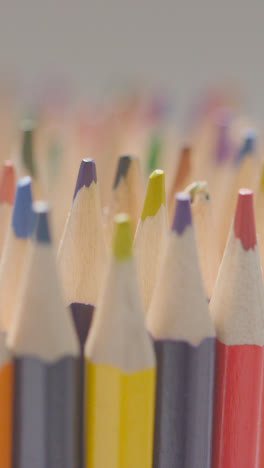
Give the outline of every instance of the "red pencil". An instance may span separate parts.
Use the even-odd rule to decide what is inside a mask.
[[[213,439],[213,468],[253,468],[257,466],[259,455],[261,428],[262,373],[263,363],[264,325],[264,290],[257,243],[253,207],[253,194],[251,190],[241,189],[239,195],[233,224],[231,228],[224,255],[211,301],[210,308],[215,320],[217,336],[216,361],[214,432]]]

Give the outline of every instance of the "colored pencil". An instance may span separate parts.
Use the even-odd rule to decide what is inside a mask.
[[[127,155],[124,155],[119,158],[117,169],[114,182],[108,216],[108,237],[112,238],[113,224],[114,216],[119,213],[127,213],[131,218],[133,233],[134,234],[136,229],[142,206],[143,194],[142,178],[141,177],[139,159],[135,157]]]
[[[210,309],[215,322],[217,335],[215,395],[214,412],[213,468],[238,467],[256,467],[258,462],[261,431],[261,419],[262,387],[264,331],[264,290],[256,236],[253,206],[253,192],[247,189],[240,189],[235,215],[210,304]]]
[[[174,172],[174,176],[171,183],[168,196],[168,211],[173,217],[175,209],[175,194],[178,192],[183,190],[188,184],[190,176],[191,170],[191,147],[188,145],[184,145],[180,152],[179,159],[177,160],[176,167],[173,171]]]
[[[12,321],[18,298],[18,293],[23,275],[25,258],[26,258],[29,240],[33,230],[32,199],[31,190],[31,178],[27,176],[18,181],[16,185],[16,192],[13,210],[11,223],[8,230],[0,265],[0,315],[1,327],[4,331],[8,331]]]
[[[154,339],[157,359],[157,374],[155,428],[153,463],[153,468],[210,468],[210,462],[214,368],[215,334],[201,277],[194,233],[192,224],[189,193],[178,193],[175,215],[159,277],[147,318],[148,329]]]
[[[48,208],[46,203],[37,201],[34,205],[34,211],[36,215],[36,229],[27,261],[20,302],[13,321],[8,338],[8,344],[15,357],[15,395],[14,422],[15,426],[13,455],[15,468],[71,468],[79,466],[77,449],[78,425],[78,414],[79,408],[77,400],[78,392],[77,388],[79,365],[79,346],[72,319],[64,306],[56,271],[55,259],[51,243],[48,221]]]
[[[13,412],[13,366],[10,354],[6,347],[4,334],[0,331],[0,464],[1,468],[12,468],[12,456]]]
[[[136,269],[132,255],[132,233],[130,221],[127,215],[120,214],[116,216],[113,244],[113,250],[100,302],[93,320],[91,329],[85,349],[86,367],[86,445],[87,450],[86,461],[86,466],[90,468],[126,468],[130,467],[145,468],[152,468],[152,442],[154,407],[155,369],[155,359],[151,341],[145,329],[144,318],[139,295],[136,274]]]
[[[90,326],[94,309],[97,303],[105,266],[106,252],[101,211],[95,162],[91,159],[82,159],[77,180],[71,209],[65,227],[58,254],[58,262],[65,293],[66,303],[70,305],[81,348],[80,389],[80,403],[83,407],[84,369],[84,346]],[[80,421],[81,445],[83,441],[83,413],[81,413]],[[80,447],[81,458],[84,450]]]
[[[195,229],[197,241],[198,252],[202,275],[205,289],[208,299],[210,299],[216,279],[220,262],[220,256],[219,243],[215,226],[208,185],[206,181],[202,181],[198,182],[194,182],[187,187],[186,186],[185,192],[189,193],[191,197],[191,208]]]
[[[72,204],[65,227],[58,253],[58,262],[65,294],[66,303],[72,306],[73,313],[77,331],[82,345],[83,346],[86,339],[92,316],[93,308],[97,303],[103,275],[106,257],[106,252],[98,187],[95,162],[91,159],[83,159],[81,163],[77,180]]]
[[[147,163],[147,174],[151,173],[159,167],[161,163],[162,150],[163,148],[162,136],[159,131],[155,131],[151,137],[148,150],[148,154],[146,159]]]
[[[145,312],[146,314],[152,297],[153,290],[155,286],[158,272],[167,236],[168,227],[167,212],[165,201],[165,178],[163,170],[155,170],[149,177],[148,185],[145,197],[143,208],[136,232],[134,242],[136,258],[137,258],[138,268]]]
[[[34,133],[36,126],[35,121],[30,119],[26,119],[21,122],[22,138],[22,146],[21,161],[22,167],[27,175],[29,175],[35,179],[37,171],[35,158],[33,145],[34,143]]]
[[[256,190],[258,182],[260,170],[261,170],[261,161],[259,153],[259,144],[256,131],[251,128],[247,128],[243,131],[242,140],[235,156],[233,168],[230,172],[229,181],[225,191],[226,193],[226,198],[222,204],[221,223],[220,239],[222,251],[224,248],[235,208],[237,193],[240,188],[245,186],[252,190]]]
[[[2,168],[0,179],[0,218],[1,222],[0,237],[0,257],[2,252],[7,232],[11,217],[15,191],[15,171],[14,164],[10,161],[5,161]]]
[[[255,199],[256,226],[257,233],[258,237],[258,242],[260,258],[262,269],[262,273],[264,270],[264,165],[262,162],[262,168],[260,173],[260,177]]]

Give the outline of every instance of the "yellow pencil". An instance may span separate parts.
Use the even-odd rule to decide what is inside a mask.
[[[144,317],[137,286],[136,270],[132,254],[132,235],[131,224],[128,216],[121,214],[116,216],[114,229],[113,250],[106,277],[102,297],[95,315],[85,349],[86,367],[86,387],[85,391],[86,403],[85,415],[86,421],[86,433],[85,437],[86,455],[86,468],[152,468],[152,451],[155,375],[155,359],[152,344],[144,326]]]

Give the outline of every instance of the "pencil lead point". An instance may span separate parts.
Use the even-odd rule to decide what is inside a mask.
[[[31,176],[35,177],[36,175],[36,169],[34,160],[33,145],[33,136],[36,125],[34,121],[30,119],[24,119],[21,124],[21,128],[23,132],[22,155],[22,160],[25,167],[29,172]]]
[[[74,200],[79,190],[85,185],[88,189],[92,182],[97,183],[97,178],[95,161],[94,160],[90,158],[85,158],[87,159],[83,159],[80,165],[79,171],[78,175],[74,194],[73,199]]]
[[[143,222],[148,216],[155,216],[161,205],[161,204],[165,204],[165,178],[164,171],[157,169],[152,172],[152,173],[149,177],[148,185],[141,217]]]
[[[245,250],[254,249],[257,241],[256,238],[256,233],[254,213],[253,200],[253,193],[250,189],[239,189],[238,195],[238,199],[235,213],[234,222],[234,229],[235,237],[240,239],[242,245]]]
[[[36,228],[34,238],[35,241],[39,243],[51,243],[51,239],[50,234],[48,218],[49,214],[49,206],[47,202],[42,201],[38,201],[34,203],[33,204],[33,212],[36,219]]]
[[[32,179],[28,176],[22,178],[17,182],[13,213],[12,218],[12,226],[17,237],[22,238],[26,238],[30,237],[33,231],[33,221],[32,200],[31,185]]]
[[[244,132],[242,145],[241,145],[236,156],[236,163],[239,163],[244,157],[245,156],[251,154],[255,151],[256,147],[257,137],[257,133],[255,129],[253,128],[247,128]]]
[[[192,224],[191,212],[190,205],[190,195],[184,192],[180,192],[176,194],[176,206],[174,218],[172,226],[172,231],[176,231],[179,235],[183,234],[187,226]]]
[[[121,177],[126,177],[129,167],[130,166],[132,157],[128,155],[124,155],[119,158],[118,165],[117,169],[114,183],[113,188],[116,189],[120,181]]]
[[[162,146],[162,140],[161,136],[158,131],[152,135],[150,143],[149,151],[149,155],[147,159],[147,167],[148,173],[156,169],[159,164],[160,157]]]
[[[15,171],[13,162],[9,161],[5,161],[3,166],[2,169],[0,180],[0,203],[6,202],[7,203],[11,205],[13,205],[15,189]]]
[[[115,217],[114,224],[113,247],[113,253],[115,258],[119,260],[123,260],[132,256],[132,244],[133,240],[132,235],[132,230],[130,218],[127,214],[119,214]]]

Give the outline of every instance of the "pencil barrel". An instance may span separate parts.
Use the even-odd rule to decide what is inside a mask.
[[[79,435],[78,414],[78,405],[77,401],[78,393],[77,387],[79,367],[79,360],[69,357],[64,358],[54,363],[48,364],[36,358],[26,357],[15,360],[15,398],[14,421],[15,425],[14,444],[14,468],[68,468],[79,467],[79,448],[77,444]]]
[[[263,347],[255,345],[226,345],[217,340],[216,345],[216,373],[214,407],[214,425],[212,467],[218,468],[256,467],[259,454],[259,445],[263,443],[261,439],[261,415],[262,391]]]
[[[112,468],[152,468],[152,450],[154,407],[155,369],[149,369],[128,373],[124,373],[117,368],[107,365],[96,365],[86,361],[86,428],[85,445],[87,450],[86,459],[86,466],[90,468],[99,468],[103,467]]]
[[[183,341],[176,342],[165,340],[155,342],[157,361],[156,408],[155,417],[155,427],[153,461],[153,468],[210,468],[211,448],[212,416],[215,338],[206,338],[197,346],[193,346]]]

